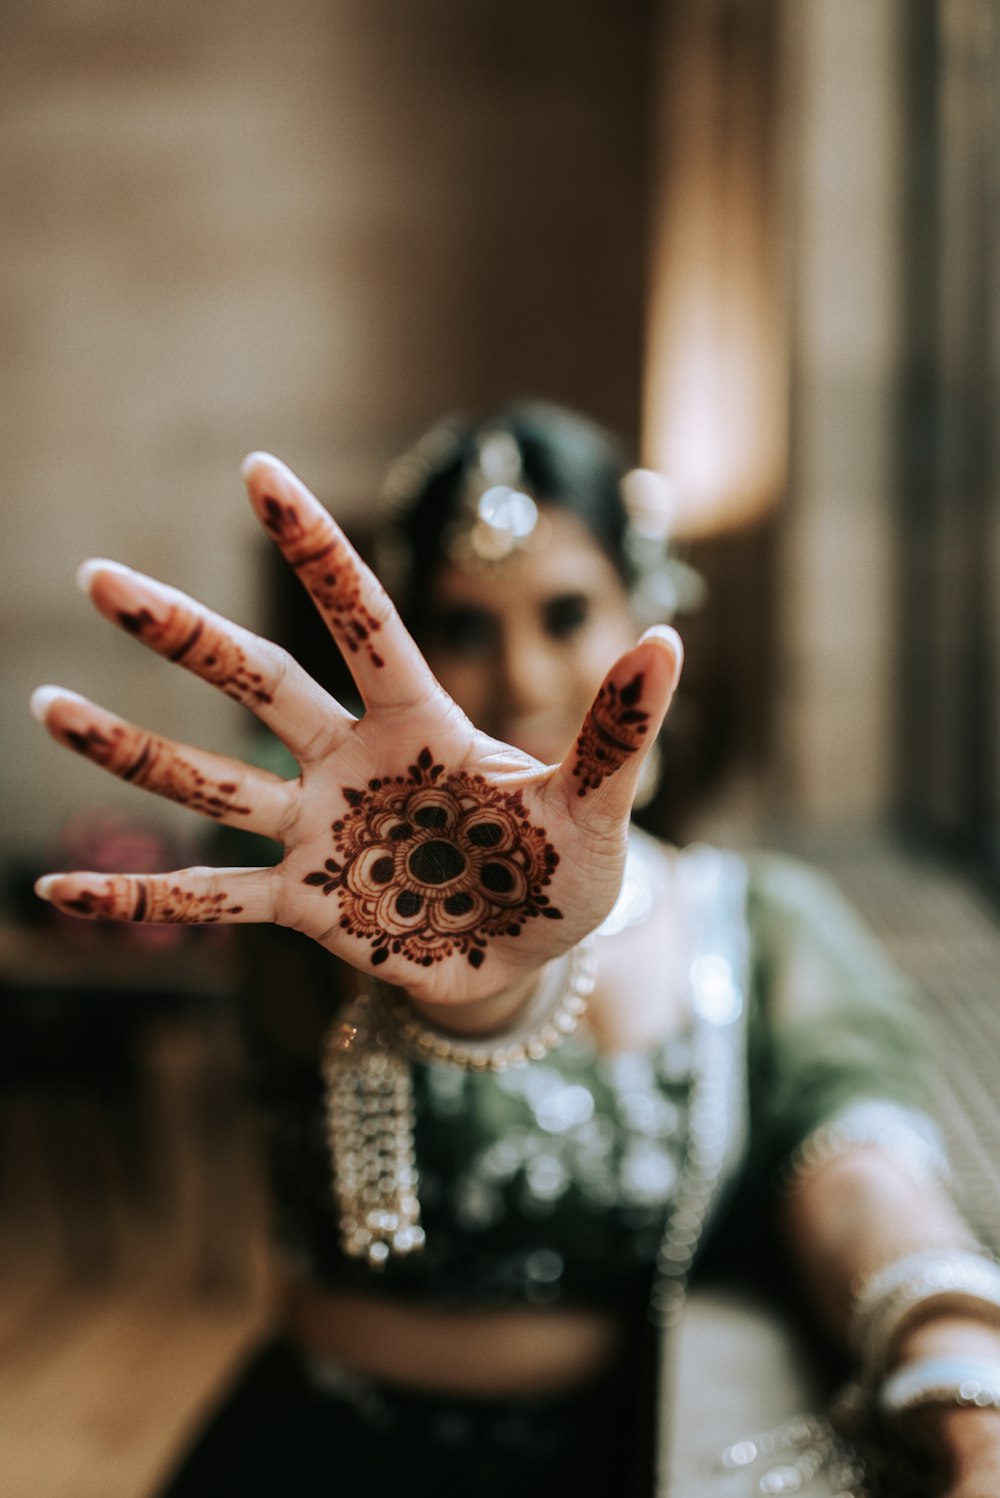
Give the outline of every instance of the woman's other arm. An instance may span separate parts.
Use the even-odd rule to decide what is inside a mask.
[[[924,1103],[926,1041],[910,991],[858,916],[821,875],[785,859],[762,859],[756,867],[750,913],[756,939],[759,1014],[755,1038],[755,1122],[764,1152],[756,1163],[758,1188],[768,1175],[785,1183],[778,1210],[779,1224],[815,1310],[838,1340],[846,1342],[858,1314],[858,1292],[879,1269],[927,1251],[960,1256],[976,1249],[974,1238],[934,1167],[933,1153],[909,1124]],[[1000,1410],[925,1405],[900,1422],[900,1434],[923,1444],[939,1472],[939,1492],[951,1498],[995,1498],[1000,1492]],[[984,1305],[983,1314],[957,1314],[942,1301],[894,1341],[882,1372],[932,1359],[970,1359],[1000,1364],[999,1317]],[[845,1130],[842,1147],[802,1149],[803,1141],[829,1139],[829,1120],[852,1114],[873,1119],[873,1126]]]

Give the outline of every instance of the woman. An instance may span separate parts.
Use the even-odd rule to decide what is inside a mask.
[[[909,1021],[894,977],[850,916],[812,875],[781,862],[666,849],[628,830],[631,805],[681,670],[676,632],[656,624],[635,643],[635,582],[617,451],[600,430],[554,407],[526,406],[433,430],[395,470],[382,556],[412,633],[327,513],[283,464],[256,453],[243,467],[255,513],[309,592],[349,667],[365,710],[356,718],[281,651],[169,588],[106,561],[85,564],[81,583],[107,618],[243,703],[278,737],[301,769],[293,778],[162,740],[59,688],[41,688],[33,705],[53,737],[127,780],[285,845],[276,867],[188,870],[169,876],[48,875],[38,892],[70,913],[121,920],[274,923],[313,938],[257,965],[252,1008],[272,1123],[272,1159],[287,1275],[287,1335],[260,1353],[178,1476],[170,1494],[382,1493],[396,1487],[460,1494],[651,1492],[650,1326],[675,1320],[686,1274],[711,1222],[731,1240],[772,1205],[776,1170],[786,1185],[775,1215],[818,1312],[859,1357],[866,1411],[882,1402],[881,1434],[899,1449],[921,1441],[939,1493],[968,1498],[1000,1492],[1000,1270],[976,1252],[937,1177],[933,1129],[917,1110]],[[350,993],[334,957],[361,975]]]

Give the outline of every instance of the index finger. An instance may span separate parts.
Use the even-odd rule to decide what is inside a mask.
[[[337,522],[287,466],[267,453],[253,453],[245,460],[242,469],[250,498],[259,520],[302,582],[335,640],[368,707],[411,707],[438,690],[436,680],[381,583],[349,542]]]

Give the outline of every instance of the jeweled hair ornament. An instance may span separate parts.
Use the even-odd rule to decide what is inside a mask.
[[[535,537],[540,524],[539,508],[524,482],[520,447],[512,433],[501,427],[481,434],[476,440],[473,460],[465,470],[459,514],[444,533],[444,546],[450,558],[459,565],[468,568],[487,567],[507,560],[528,546]]]
[[[524,480],[521,451],[515,436],[499,424],[476,437],[471,461],[464,468],[458,514],[441,535],[445,555],[459,565],[472,570],[491,567],[516,555],[543,533],[544,519]],[[399,596],[412,565],[410,549],[395,521],[435,476],[460,456],[462,443],[454,424],[448,419],[425,434],[390,469],[381,495],[386,518],[376,541],[376,568],[389,590]]]

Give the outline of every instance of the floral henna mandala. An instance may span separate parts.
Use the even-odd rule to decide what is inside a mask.
[[[426,747],[405,775],[372,780],[365,791],[344,789],[351,810],[331,826],[337,858],[327,859],[324,869],[308,874],[302,882],[339,896],[342,930],[371,944],[373,966],[385,963],[391,952],[426,967],[457,952],[477,969],[484,961],[489,938],[520,935],[526,920],[538,917],[563,918],[544,892],[560,859],[541,829],[530,824],[521,795],[491,787],[480,775],[446,774]]]
[[[577,759],[572,773],[581,780],[577,795],[583,797],[621,767],[640,747],[647,732],[649,714],[638,707],[643,687],[643,676],[640,672],[620,690],[612,681],[604,684],[592,709],[584,723],[576,745]]]
[[[375,667],[383,667],[384,661],[372,645],[372,637],[382,626],[363,604],[360,583],[352,571],[344,566],[341,544],[318,526],[310,528],[303,524],[294,506],[267,496],[263,501],[263,522],[270,535],[279,543],[291,565],[300,575],[313,598],[328,617],[345,648],[353,654],[365,647]]]

